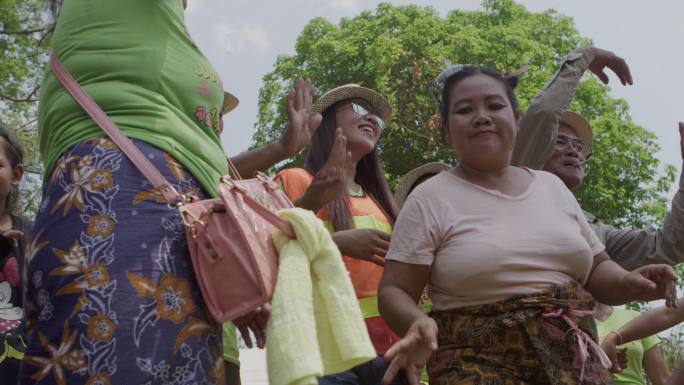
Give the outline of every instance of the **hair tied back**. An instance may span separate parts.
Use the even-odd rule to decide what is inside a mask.
[[[508,82],[512,89],[515,89],[518,84],[519,80],[519,77],[530,69],[528,65],[525,65],[511,72],[506,74],[503,76]]]

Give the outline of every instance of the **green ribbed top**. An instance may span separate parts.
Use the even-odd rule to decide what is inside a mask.
[[[210,195],[215,196],[219,177],[228,173],[226,158],[220,140],[220,109],[223,98],[223,87],[216,72],[188,35],[185,25],[181,0],[65,0],[53,38],[53,49],[69,72],[127,136],[147,142],[168,153],[186,167]],[[72,146],[82,141],[103,135],[102,131],[75,102],[48,68],[43,82],[39,107],[39,129],[40,149],[48,176],[59,156]]]

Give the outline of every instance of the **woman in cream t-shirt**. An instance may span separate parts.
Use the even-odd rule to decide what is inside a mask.
[[[585,221],[578,203],[558,178],[549,173],[510,166],[510,159],[517,132],[517,102],[509,82],[495,71],[479,67],[457,66],[446,70],[438,79],[442,96],[441,113],[445,140],[459,156],[459,164],[454,169],[441,173],[419,186],[407,200],[396,223],[379,292],[380,310],[385,320],[402,339],[386,353],[385,358],[392,361],[384,379],[388,382],[401,368],[414,383],[427,360],[430,385],[460,384],[610,384],[609,362],[596,343],[596,331],[591,312],[594,304],[592,295],[603,302],[618,304],[635,299],[649,300],[665,297],[674,301],[674,273],[670,266],[653,265],[628,273],[610,260],[604,249]],[[416,305],[427,282],[434,307],[429,317]]]

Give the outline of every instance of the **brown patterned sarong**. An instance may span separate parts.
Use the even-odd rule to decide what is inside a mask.
[[[504,385],[543,384],[561,385],[590,384],[612,384],[611,377],[599,353],[598,340],[594,318],[590,315],[594,305],[593,297],[575,281],[564,286],[554,287],[534,295],[520,296],[491,304],[479,305],[431,313],[439,328],[438,343],[440,347],[428,363],[429,385]]]

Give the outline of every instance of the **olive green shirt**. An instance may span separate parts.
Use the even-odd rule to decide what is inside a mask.
[[[152,144],[170,155],[184,165],[210,195],[215,195],[219,178],[228,173],[226,158],[220,140],[220,109],[223,98],[223,87],[216,72],[193,42],[186,30],[181,0],[66,0],[63,4],[52,41],[53,49],[66,68],[93,99],[127,136]],[[75,144],[105,134],[71,97],[48,68],[42,85],[39,109],[39,131],[40,149],[46,168],[46,176],[50,173],[58,157]]]
[[[553,151],[558,131],[560,117],[573,99],[581,77],[595,57],[595,49],[591,47],[580,47],[563,59],[559,69],[544,88],[532,101],[529,108],[519,121],[520,130],[517,139],[511,164],[537,169],[541,169]],[[631,270],[648,264],[661,263],[672,265],[684,262],[684,186],[681,174],[679,188],[673,199],[671,209],[666,216],[662,227],[647,226],[641,229],[618,229],[603,223],[593,215],[585,211],[585,215],[591,227],[598,236],[599,240],[606,246],[606,251],[612,259],[626,269]]]

